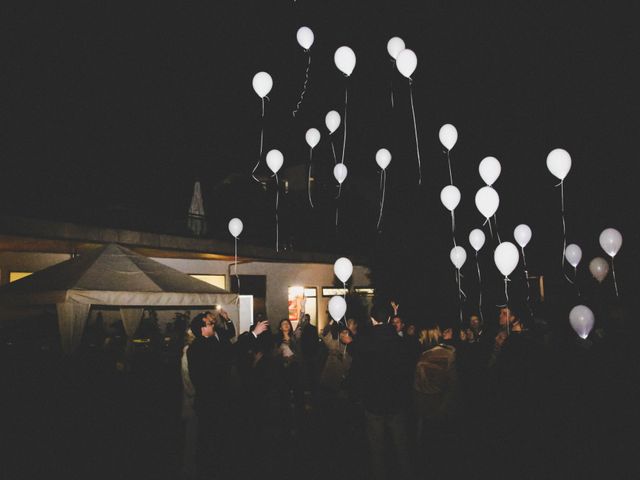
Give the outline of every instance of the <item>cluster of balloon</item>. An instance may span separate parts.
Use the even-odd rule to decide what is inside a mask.
[[[561,186],[561,211],[563,234],[562,265],[563,271],[564,273],[564,264],[566,245],[566,227],[564,201],[564,181],[571,168],[571,157],[567,151],[561,148],[556,148],[549,153],[546,160],[547,169],[561,182],[557,186]],[[565,277],[569,282],[570,280],[565,273]]]
[[[490,219],[497,211],[500,201],[498,193],[492,187],[487,185],[479,189],[475,196],[475,203],[477,208],[485,219],[484,226],[488,221],[491,235],[493,239],[493,234]],[[500,242],[499,235],[497,240]]]
[[[311,128],[307,130],[305,135],[305,139],[310,148],[310,155],[308,169],[308,182],[307,180],[309,202],[312,208],[314,207],[311,196],[311,190],[310,186],[311,180],[311,173],[313,157],[313,150],[315,146],[319,143],[321,136],[320,132],[315,128]]]
[[[453,264],[456,268],[456,281],[458,286],[459,294],[459,310],[460,322],[463,323],[462,304],[462,299],[466,297],[461,287],[461,278],[462,276],[460,270],[464,264],[466,260],[467,256],[466,252],[463,247],[459,246],[454,246],[450,252],[450,259]]]
[[[494,252],[494,261],[501,274],[504,275],[505,293],[505,304],[507,307],[509,302],[508,289],[509,275],[513,272],[517,265],[519,260],[519,253],[516,247],[513,243],[507,241],[499,244]]]
[[[344,257],[340,257],[335,261],[334,266],[334,274],[343,284],[344,297],[346,294],[346,283],[352,275],[353,271],[353,267],[352,262],[348,258]]]
[[[600,257],[594,257],[589,264],[589,270],[593,277],[600,283],[602,283],[606,277],[609,271],[609,264],[604,258]]]
[[[460,190],[456,186],[452,185],[447,185],[441,190],[440,197],[442,203],[446,209],[450,211],[451,215],[451,227],[454,247],[456,246],[455,233],[455,216],[454,212],[455,208],[459,205],[461,197]]]
[[[582,257],[582,250],[577,244],[571,244],[566,247],[565,252],[565,257],[567,261],[574,269],[574,283],[578,289],[578,295],[580,295],[579,289],[577,285],[577,267]]]
[[[587,338],[594,325],[595,318],[593,313],[586,305],[578,305],[573,307],[569,314],[569,321],[571,326],[580,338],[585,339]]]
[[[284,159],[283,155],[280,151],[276,149],[272,149],[267,153],[266,158],[266,162],[269,168],[273,173],[275,178],[276,184],[275,216],[276,238],[276,252],[280,251],[279,250],[279,237],[278,214],[279,192],[279,183],[277,173],[283,165]]]
[[[325,119],[325,124],[329,132],[330,141],[334,160],[334,166],[337,162],[337,160],[333,138],[333,134],[339,127],[341,122],[341,118],[338,112],[334,110],[327,112]]]
[[[255,176],[255,172],[259,165],[262,157],[263,148],[264,126],[264,115],[265,111],[264,106],[264,100],[272,89],[273,85],[272,77],[266,72],[262,71],[255,74],[252,81],[252,85],[254,90],[261,100],[262,109],[261,110],[261,127],[259,147],[259,155],[258,160],[251,173],[253,179],[257,182],[260,182]]]
[[[380,226],[382,218],[384,203],[386,187],[386,169],[390,163],[392,158],[391,154],[388,149],[382,148],[377,151],[375,158],[376,162],[381,169],[380,176],[381,199],[380,204],[380,211],[377,226],[378,231],[380,230]]]
[[[237,243],[238,237],[241,233],[243,229],[243,222],[238,218],[232,218],[228,224],[228,229],[231,234],[234,238],[234,249],[235,253],[234,272],[237,282],[239,292],[240,286],[240,282],[239,277],[237,273],[237,259],[238,255],[237,250]]]
[[[439,133],[439,139],[441,143],[444,147],[446,152],[448,164],[450,180],[450,184],[453,184],[452,172],[450,160],[450,149],[451,151],[457,142],[458,136],[457,129],[451,124],[445,124],[440,128]]]
[[[532,230],[527,224],[521,224],[516,226],[513,233],[515,241],[521,247],[521,251],[523,260],[523,266],[526,283],[526,302],[531,312],[530,297],[530,287],[528,269],[524,249],[531,239],[532,235]]]
[[[400,37],[394,36],[387,43],[387,50],[391,58],[392,68],[395,68],[396,60],[400,52],[405,49],[405,42]],[[393,76],[391,77],[390,86],[390,97],[391,107],[394,108]]]
[[[298,103],[292,113],[293,117],[295,117],[300,108],[304,96],[306,92],[309,77],[309,73],[311,62],[310,48],[314,42],[314,33],[309,27],[304,26],[299,28],[296,34],[297,41],[304,50],[308,57],[307,65],[305,73],[305,78],[302,91]]]
[[[356,57],[354,52],[349,46],[340,46],[334,54],[334,62],[336,66],[345,76],[348,80],[354,69],[356,64]],[[344,113],[343,145],[342,152],[341,161],[344,165],[344,160],[346,147],[347,129],[347,117],[348,95],[348,83],[345,82]]]
[[[487,186],[493,188],[493,185],[499,177],[501,173],[501,163],[494,157],[488,156],[481,161],[478,168],[480,176]],[[500,240],[497,224],[496,215],[494,211],[493,216],[499,244]],[[489,219],[489,225],[491,229],[491,224]],[[497,211],[497,204],[496,209]]]
[[[342,163],[337,163],[334,167],[333,172],[334,176],[338,183],[340,188],[337,198],[339,198],[342,184],[346,178],[348,173],[347,167]],[[339,206],[340,205],[336,205],[336,227],[338,226]]]
[[[611,258],[612,272],[615,288],[616,296],[619,296],[617,283],[615,275],[614,258],[618,252],[622,245],[622,236],[620,232],[613,228],[607,228],[600,233],[599,242],[602,248]]]
[[[415,141],[419,175],[418,184],[421,185],[422,180],[420,154],[418,139],[416,120],[413,96],[413,80],[411,77],[417,66],[417,58],[415,54],[412,50],[405,48],[398,53],[395,59],[397,69],[401,74],[409,80],[409,89]]]
[[[481,319],[483,320],[482,305],[482,284],[480,268],[478,258],[478,252],[483,246],[485,242],[485,235],[483,231],[479,229],[475,229],[470,232],[469,237],[469,241],[472,247],[475,251],[476,262],[478,278],[479,286],[479,311]]]

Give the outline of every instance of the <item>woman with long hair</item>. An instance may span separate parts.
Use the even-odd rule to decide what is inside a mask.
[[[293,328],[289,319],[285,318],[280,321],[274,347],[274,356],[281,411],[286,418],[287,413],[291,411],[291,407],[301,407],[303,403],[303,394],[300,381],[300,356],[297,342],[293,334]]]

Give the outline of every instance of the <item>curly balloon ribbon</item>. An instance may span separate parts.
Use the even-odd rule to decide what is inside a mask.
[[[459,295],[459,315],[461,325],[463,322],[463,314],[462,309],[463,297],[466,301],[466,295],[464,292],[461,287],[461,281],[462,275],[460,271],[460,269],[456,269],[456,280],[458,285]]]
[[[505,304],[499,305],[496,306],[500,308],[506,307],[508,308],[509,299],[508,292],[508,287],[507,289],[508,282],[512,281],[507,277],[509,276],[505,276],[504,280],[505,290],[505,297],[506,299]]]
[[[614,262],[614,258],[612,255],[612,263],[611,261],[612,269],[612,274],[614,282],[616,297],[619,297],[619,293],[617,283],[615,272]]]
[[[521,246],[521,251],[523,259],[523,269],[525,277],[526,283],[526,302],[531,318],[533,315],[531,306],[530,293],[530,284],[528,270],[525,253],[524,251],[524,247]]]
[[[380,231],[380,224],[382,219],[386,187],[386,170],[382,168],[380,176],[381,180],[382,193],[380,205],[380,211],[378,220],[377,225],[377,230]]]
[[[450,180],[450,184],[453,185],[452,172],[450,158],[450,150],[445,148],[447,157],[448,165]]]
[[[409,86],[411,106],[415,137],[417,157],[419,174],[419,180],[418,184],[421,185],[422,179],[421,166],[419,146],[415,114],[414,104],[413,97],[412,89],[413,80],[409,77]]]
[[[302,92],[301,92],[299,101],[297,103],[296,107],[293,111],[292,114],[294,118],[299,110],[305,94],[306,93],[307,85],[309,77],[309,73],[311,61],[311,56],[309,50],[305,50],[308,56],[308,62],[305,73],[305,78]]]
[[[478,251],[475,252],[478,278],[479,286],[479,305],[478,303],[480,318],[481,316],[481,321],[484,322],[482,310],[482,284],[480,268],[478,258]]]
[[[565,213],[564,198],[564,194],[563,179],[556,187],[560,186],[561,192],[561,213],[563,236],[563,245],[561,265],[561,269],[564,277],[568,282],[572,284],[574,283],[567,275],[565,271],[565,262],[566,240],[566,232]]]
[[[276,252],[279,252],[279,235],[278,214],[279,192],[279,183],[277,175],[277,172],[274,174],[276,182],[276,193],[275,210],[276,232]]]
[[[308,196],[309,202],[312,208],[314,208],[311,195],[311,179],[312,159],[313,149],[311,146],[310,151],[310,155],[308,171],[308,183],[307,181]]]
[[[264,96],[261,100],[262,109],[261,112],[261,128],[260,137],[259,156],[258,160],[251,173],[252,179],[259,183],[261,182],[255,177],[255,172],[258,167],[260,163],[263,151],[263,147],[264,125],[264,111],[265,113],[264,104]]]

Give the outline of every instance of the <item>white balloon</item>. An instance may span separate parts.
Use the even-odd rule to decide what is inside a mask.
[[[343,318],[346,312],[347,307],[346,302],[344,298],[340,296],[333,296],[329,301],[328,305],[328,309],[330,314],[334,321],[338,322]]]
[[[339,164],[336,164],[333,171],[334,175],[334,176],[338,182],[338,183],[342,184],[345,179],[346,179],[348,171],[347,172],[347,168],[344,164],[340,163],[337,163]]]
[[[333,110],[328,112],[325,118],[325,124],[330,133],[331,134],[335,132],[341,123],[341,119],[340,115],[337,111]]]
[[[475,197],[475,204],[482,215],[487,219],[494,215],[499,205],[499,195],[491,186],[485,186],[478,190]]]
[[[576,268],[580,261],[582,257],[582,250],[577,244],[571,244],[566,247],[565,252],[565,256],[569,264]]]
[[[273,85],[273,81],[271,76],[266,72],[259,72],[254,75],[252,82],[253,89],[260,98],[264,98],[271,90]]]
[[[564,180],[571,168],[571,158],[569,154],[565,149],[558,148],[551,151],[548,155],[546,161],[547,167],[551,173],[559,179]]]
[[[446,185],[441,191],[440,198],[442,203],[449,211],[453,211],[457,207],[459,203],[461,198],[461,194],[459,190],[456,186],[452,185]]]
[[[466,260],[467,256],[466,252],[463,247],[459,246],[454,246],[450,252],[450,260],[458,270],[463,266]]]
[[[336,51],[334,55],[334,61],[338,69],[343,72],[346,76],[350,76],[354,69],[356,64],[356,57],[354,51],[350,47],[346,46],[340,46]]]
[[[440,128],[439,133],[439,139],[442,144],[447,150],[451,150],[455,145],[457,141],[458,137],[458,133],[456,128],[451,124],[445,124]]]
[[[312,128],[308,129],[305,135],[305,139],[307,143],[312,149],[319,143],[321,136],[320,132],[315,128]]]
[[[313,32],[309,27],[303,26],[298,29],[296,36],[298,43],[306,50],[310,49],[314,41],[314,36]]]
[[[589,268],[590,272],[595,279],[600,283],[605,279],[608,273],[609,269],[609,264],[604,258],[600,257],[596,257],[591,260],[589,264]]]
[[[276,149],[272,149],[267,153],[266,158],[266,162],[271,171],[275,174],[279,171],[283,164],[284,159],[283,155],[280,151]]]
[[[593,313],[586,305],[578,305],[573,307],[569,314],[570,325],[578,335],[583,339],[587,338],[594,325],[595,318]]]
[[[417,66],[417,58],[415,54],[411,49],[405,49],[400,51],[396,58],[396,64],[397,68],[401,74],[407,78],[410,78]]]
[[[494,254],[494,261],[499,271],[506,277],[511,274],[518,264],[519,258],[519,253],[517,248],[512,242],[502,242],[496,247]]]
[[[614,257],[618,252],[622,245],[622,237],[621,233],[617,230],[613,228],[607,228],[600,233],[599,242],[602,248],[609,256]]]
[[[395,36],[390,39],[387,44],[387,50],[389,54],[394,60],[397,59],[398,55],[401,51],[405,49],[405,42],[399,37]]]
[[[337,278],[345,284],[351,276],[353,272],[353,267],[352,263],[347,257],[341,257],[335,261],[334,266],[334,272]]]
[[[376,154],[375,159],[379,167],[384,171],[390,163],[392,157],[390,151],[385,148],[380,148]]]
[[[519,224],[514,230],[514,237],[519,246],[523,248],[528,244],[532,236],[532,232],[530,227],[525,224]]]
[[[228,228],[230,233],[236,238],[240,235],[243,229],[243,222],[238,218],[234,218],[229,221]]]
[[[479,167],[479,172],[482,179],[488,186],[491,186],[497,179],[500,175],[501,171],[501,163],[494,157],[490,156],[485,158],[480,162]]]
[[[474,250],[479,251],[483,246],[485,242],[486,237],[483,231],[479,229],[475,229],[470,232],[469,237],[469,241],[472,246]]]

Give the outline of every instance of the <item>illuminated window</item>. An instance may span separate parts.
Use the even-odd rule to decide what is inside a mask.
[[[329,287],[323,287],[322,290],[322,296],[325,297],[330,297],[338,295],[341,296],[348,294],[348,289],[343,288]]]
[[[375,292],[374,288],[366,287],[355,287],[354,289],[355,293],[364,296],[374,296]]]
[[[9,275],[9,281],[10,283],[23,278],[30,276],[33,272],[10,272]]]
[[[317,325],[317,289],[314,287],[293,286],[288,288],[288,317],[295,327],[296,323],[300,318],[301,314],[305,313],[310,315],[310,321],[312,325]]]
[[[194,274],[189,276],[205,282],[222,289],[226,291],[226,279],[225,275],[206,275]]]

